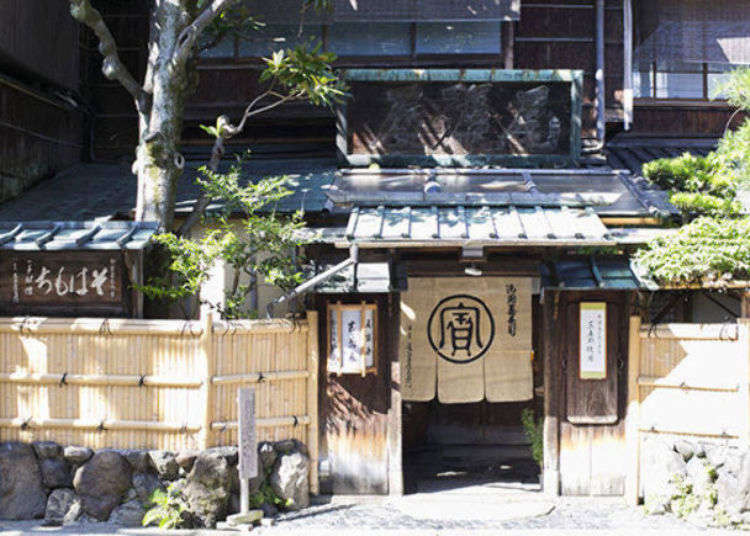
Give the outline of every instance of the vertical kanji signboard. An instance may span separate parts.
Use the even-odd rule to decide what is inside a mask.
[[[579,374],[581,379],[594,380],[606,379],[607,373],[606,363],[607,359],[606,350],[607,346],[606,337],[606,302],[580,302],[580,324],[579,328],[580,336],[579,354],[580,361]]]

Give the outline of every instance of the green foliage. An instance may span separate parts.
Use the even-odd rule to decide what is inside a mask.
[[[307,42],[292,49],[275,51],[270,58],[263,58],[267,68],[261,73],[261,81],[268,82],[289,92],[295,94],[295,98],[303,98],[316,105],[329,105],[344,96],[344,86],[338,79],[330,66],[336,57],[333,53],[322,52],[322,43],[308,38]],[[241,39],[250,39],[266,25],[244,2],[238,2],[215,18],[202,34],[199,48],[204,50],[212,48],[230,36],[235,36]],[[299,5],[300,11],[304,17],[305,12],[312,10],[319,12],[329,10],[332,5],[330,0],[300,0]],[[198,10],[204,8],[213,0],[198,0]],[[301,37],[304,25],[300,24],[299,33]],[[210,132],[214,136],[218,136],[218,132]]]
[[[159,489],[154,490],[151,495],[147,504],[148,509],[145,514],[142,521],[142,526],[157,525],[161,529],[170,529],[185,528],[190,525],[184,514],[187,510],[187,505],[183,497],[174,484],[171,484],[166,491]]]
[[[530,408],[525,408],[521,413],[521,421],[527,438],[531,445],[531,449],[532,457],[539,467],[543,469],[543,424],[541,420],[537,421],[535,417],[534,410]]]
[[[702,501],[701,497],[693,493],[693,488],[692,484],[688,483],[683,475],[674,475],[672,481],[676,486],[676,492],[673,496],[670,505],[671,510],[680,518],[684,518],[688,516],[699,508]]]
[[[745,120],[742,124],[734,130],[727,132],[720,140],[715,154],[723,161],[725,165],[731,167],[736,181],[739,187],[743,189],[750,189],[750,118]]]
[[[682,212],[692,214],[703,214],[716,217],[729,216],[735,216],[741,213],[741,203],[732,198],[724,198],[709,194],[697,192],[675,192],[670,195],[669,201]]]
[[[715,157],[707,156],[695,156],[689,153],[685,153],[679,157],[660,159],[645,163],[642,170],[645,177],[662,188],[668,190],[697,192],[702,191],[718,195],[735,193],[731,190],[732,183],[723,177],[716,177],[721,171],[720,162]]]
[[[270,483],[270,475],[272,471],[272,468],[268,468],[265,472],[261,485],[258,491],[250,496],[250,508],[255,509],[259,508],[264,504],[269,504],[281,508],[285,508],[291,506],[291,500],[285,500],[278,496],[273,489]]]
[[[673,235],[656,239],[637,252],[636,259],[639,264],[648,270],[657,281],[681,284],[698,282],[709,279],[720,280],[728,280],[734,278],[744,279],[750,277],[750,218],[728,219],[721,219],[702,217],[681,228]]]
[[[696,220],[680,229],[675,235],[654,240],[636,253],[636,259],[660,283],[684,284],[712,280],[719,282],[750,277],[750,220],[742,216],[742,207],[737,198],[738,190],[750,188],[750,119],[746,119],[738,128],[725,134],[720,141],[716,150],[703,157],[686,154],[676,158],[656,160],[643,165],[643,173],[650,181],[669,191],[670,201],[688,218],[699,216]],[[735,70],[721,90],[738,110],[750,111],[750,68]]]
[[[293,49],[275,51],[270,58],[263,58],[267,68],[261,73],[260,80],[264,82],[275,82],[295,93],[296,98],[303,98],[315,105],[330,105],[344,97],[345,93],[343,84],[334,73],[331,64],[336,58],[334,54],[321,51],[322,43],[317,43],[309,52],[305,46],[298,46]]]
[[[645,163],[642,169],[643,175],[653,183],[669,192],[671,202],[685,214],[705,214],[718,216],[727,215],[736,215],[740,208],[735,200],[737,192],[737,177],[734,167],[717,153],[713,152],[706,156],[697,156],[687,153],[675,158],[660,159]]]
[[[740,67],[731,72],[731,76],[723,83],[718,86],[715,91],[713,97],[723,96],[733,107],[743,110],[750,111],[750,67]]]
[[[222,304],[209,303],[227,319],[258,315],[246,307],[248,297],[258,284],[258,278],[285,290],[291,289],[303,280],[295,256],[298,245],[297,232],[303,225],[301,212],[290,216],[278,216],[273,209],[276,203],[290,194],[286,177],[244,178],[240,162],[225,172],[216,172],[225,140],[241,131],[249,118],[289,101],[304,100],[315,105],[328,106],[345,97],[345,90],[330,66],[335,59],[333,54],[322,52],[320,43],[308,49],[304,45],[288,50],[278,50],[265,60],[266,67],[259,77],[265,87],[248,105],[240,121],[234,126],[226,116],[219,116],[215,125],[200,127],[216,140],[211,166],[200,167],[198,181],[205,197],[219,202],[220,207],[203,214],[206,231],[199,237],[189,237],[168,233],[155,237],[168,257],[164,271],[139,288],[150,298],[177,301],[196,295],[214,268],[222,264],[231,270],[231,281]],[[229,32],[256,31],[263,23],[254,19],[241,2],[223,13],[206,33],[206,39],[217,42]],[[301,9],[326,9],[329,0],[305,0],[300,2]]]
[[[291,193],[285,186],[287,179],[283,177],[261,178],[254,182],[250,180],[243,184],[241,165],[236,164],[226,173],[216,173],[202,166],[198,182],[212,199],[219,201],[219,207],[208,212],[204,219],[205,233],[199,237],[180,237],[170,232],[155,237],[168,254],[167,272],[150,279],[149,283],[139,288],[151,299],[177,300],[196,295],[207,280],[213,267],[220,263],[229,268],[232,275],[231,285],[225,290],[225,302],[223,306],[216,303],[209,303],[225,318],[231,319],[257,315],[247,309],[247,298],[261,279],[285,290],[291,289],[302,281],[302,273],[295,258],[295,250],[300,244],[297,234],[304,225],[301,212],[290,216],[276,214],[273,205]]]

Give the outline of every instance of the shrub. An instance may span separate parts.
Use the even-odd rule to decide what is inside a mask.
[[[530,408],[525,408],[521,413],[521,421],[527,438],[531,445],[531,451],[532,457],[541,470],[543,467],[543,425],[542,421],[535,418],[534,410]]]
[[[719,219],[702,217],[679,229],[675,234],[656,239],[637,252],[636,259],[639,265],[647,270],[658,282],[669,282],[679,284],[699,282],[705,279],[728,280],[735,278],[745,279],[750,277],[750,218],[730,219]]]
[[[740,213],[740,206],[735,200],[737,193],[737,175],[734,168],[727,159],[713,152],[706,156],[697,156],[687,153],[675,158],[660,159],[645,163],[642,169],[644,176],[651,182],[669,192],[670,201],[685,214],[734,215]]]
[[[174,484],[171,484],[166,491],[159,489],[154,490],[150,497],[146,505],[149,509],[145,512],[142,522],[143,527],[156,524],[161,529],[167,529],[186,528],[191,525],[185,515],[187,511],[187,505],[182,495]]]

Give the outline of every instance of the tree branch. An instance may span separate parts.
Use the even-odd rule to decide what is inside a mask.
[[[192,52],[192,50],[198,38],[209,25],[226,9],[239,0],[212,0],[210,4],[181,32],[177,40],[177,44],[171,61],[176,64],[186,61]]]
[[[91,5],[90,0],[70,0],[70,11],[73,18],[93,31],[99,40],[98,50],[104,57],[102,64],[102,72],[107,79],[118,81],[134,98],[139,114],[146,114],[149,106],[149,96],[138,83],[120,59],[117,50],[117,45],[113,36],[103,19],[99,11]]]
[[[262,99],[270,95],[279,95],[270,89],[255,97],[247,106],[240,121],[237,125],[232,125],[226,116],[220,116],[217,121],[217,135],[213,145],[211,157],[207,166],[213,172],[217,171],[225,150],[224,144],[226,140],[236,135],[242,131],[249,117],[265,112],[291,100],[302,98],[302,94],[294,93],[287,95],[282,95],[274,102],[257,109],[253,109]],[[208,206],[211,200],[203,191],[194,204],[191,212],[177,231],[178,236],[185,236],[199,220]]]

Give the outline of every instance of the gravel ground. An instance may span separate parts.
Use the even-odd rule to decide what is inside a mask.
[[[266,533],[295,529],[325,530],[330,529],[352,529],[365,530],[370,529],[393,530],[416,529],[439,530],[482,530],[513,529],[528,530],[541,529],[580,530],[626,530],[634,533],[646,530],[687,531],[695,527],[673,516],[645,516],[641,508],[628,507],[622,499],[588,498],[562,498],[551,502],[552,511],[547,514],[507,520],[508,515],[500,515],[503,520],[494,520],[483,514],[476,520],[463,512],[462,506],[473,507],[463,501],[457,500],[454,507],[462,509],[461,519],[452,519],[450,505],[439,505],[432,519],[405,513],[408,509],[391,502],[356,504],[332,504],[316,506],[298,513],[289,513],[279,516],[274,527],[261,529]],[[506,508],[522,510],[515,505],[507,505]],[[502,510],[504,506],[498,505],[498,512]]]
[[[273,527],[257,527],[252,533],[267,536],[282,534],[289,536],[354,536],[366,531],[385,535],[406,534],[410,536],[501,534],[527,534],[579,536],[583,534],[637,535],[654,534],[659,536],[714,533],[719,531],[705,531],[669,515],[661,516],[645,516],[640,508],[628,507],[620,498],[561,498],[555,499],[519,497],[506,497],[504,501],[485,500],[481,503],[474,497],[460,496],[430,500],[422,494],[398,499],[376,499],[360,502],[337,498],[334,502],[315,506],[303,511],[284,514],[278,517]],[[40,522],[9,522],[1,521],[0,532],[3,536],[66,535],[134,536],[138,535],[201,536],[233,535],[238,532],[204,530],[162,531],[155,529],[124,528],[102,523],[92,523],[61,528],[42,527]],[[510,519],[525,512],[527,517]]]

